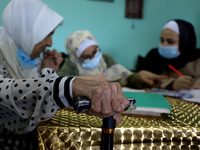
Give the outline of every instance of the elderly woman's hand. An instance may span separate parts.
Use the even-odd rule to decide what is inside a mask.
[[[85,80],[80,78],[76,78],[73,82],[72,87],[73,96],[76,97],[80,96],[84,96],[88,97],[91,101],[91,109],[86,112],[90,115],[100,116],[98,117],[103,118],[104,118],[112,115],[118,124],[119,122],[120,124],[120,115],[124,110],[125,108],[129,106],[129,102],[127,98],[124,95],[121,88],[120,84],[118,83],[99,82],[90,80]]]
[[[54,70],[54,71],[58,71],[56,70],[58,69],[60,64],[62,63],[63,59],[62,54],[56,51],[58,50],[54,49],[53,51],[48,50],[43,53],[43,55],[42,68],[50,68]]]
[[[102,82],[107,82],[107,80],[104,74],[99,74],[97,75],[90,75],[80,76],[78,77],[84,79],[88,80],[92,80]]]

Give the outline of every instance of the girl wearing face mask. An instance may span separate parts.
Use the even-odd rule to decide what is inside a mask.
[[[144,86],[157,86],[157,84],[161,78],[167,78],[165,77],[156,75],[151,73],[147,71],[142,71],[138,73],[134,73],[127,69],[121,65],[116,63],[112,57],[112,56],[102,53],[97,42],[95,38],[90,31],[86,30],[77,30],[67,37],[65,45],[68,55],[63,54],[64,60],[60,67],[60,68],[57,72],[58,75],[63,76],[69,75],[72,76],[81,76],[88,79],[103,81],[111,81],[109,82],[115,81],[119,82],[123,86],[127,86],[136,88],[140,88]]]
[[[158,47],[151,50],[143,60],[139,64],[139,70],[143,70],[142,69],[150,71],[154,73],[167,75],[171,77],[171,78],[163,80],[161,87],[173,90],[179,90],[195,88],[200,88],[199,81],[197,80],[200,76],[200,70],[199,72],[200,64],[200,51],[196,47],[196,37],[194,29],[192,24],[188,22],[183,20],[178,19],[176,20],[171,20],[166,23],[161,32],[160,39],[160,43]],[[182,76],[179,75],[170,68],[169,69],[169,64],[175,68],[180,72],[181,72]]]

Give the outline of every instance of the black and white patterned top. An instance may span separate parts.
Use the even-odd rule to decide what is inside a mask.
[[[4,59],[0,52],[0,129],[5,128],[15,133],[26,133],[35,129],[42,120],[46,120],[51,118],[59,109],[69,105],[69,102],[71,102],[71,89],[72,83],[74,78],[70,77],[59,77],[51,68],[46,68],[41,71],[41,76],[38,78],[18,79],[14,79],[10,77],[8,72],[4,63]]]

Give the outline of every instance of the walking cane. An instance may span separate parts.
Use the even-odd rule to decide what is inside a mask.
[[[114,116],[109,116],[111,117],[104,118],[103,121],[102,134],[101,149],[102,150],[113,150],[113,147],[114,133],[116,125],[116,120],[112,117]]]
[[[113,150],[113,147],[114,133],[116,125],[116,120],[112,117],[114,116],[109,116],[111,117],[104,118],[103,121],[102,133],[101,150]],[[86,97],[78,97],[74,102],[74,106],[73,106],[76,113],[79,113],[84,112],[90,109],[91,108],[91,104],[90,100]],[[136,101],[134,98],[126,98],[130,101],[130,105],[123,111],[127,111],[127,110],[131,111],[135,110],[137,106]]]

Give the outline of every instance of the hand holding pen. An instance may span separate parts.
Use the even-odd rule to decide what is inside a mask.
[[[181,73],[171,65],[169,64],[167,64],[170,69],[171,69],[180,76],[183,76],[182,73]]]
[[[173,90],[187,90],[192,88],[194,84],[194,82],[197,80],[190,76],[183,76],[185,75],[181,76],[176,79],[175,80],[172,87]]]
[[[190,87],[193,87],[195,81],[194,77],[190,76],[186,76],[184,75],[175,68],[170,64],[167,64],[169,68],[173,71],[178,75],[180,76],[173,82],[172,89],[175,90],[187,90],[192,88]]]

